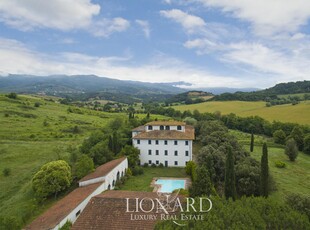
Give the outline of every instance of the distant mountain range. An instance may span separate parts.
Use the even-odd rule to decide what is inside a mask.
[[[158,101],[164,100],[174,95],[188,91],[193,89],[180,88],[179,85],[191,87],[191,83],[183,82],[157,83],[151,83],[135,81],[119,80],[104,77],[100,77],[93,75],[76,75],[72,76],[64,75],[40,76],[28,75],[21,75],[11,74],[4,77],[0,77],[0,92],[12,92],[21,93],[42,94],[66,97],[79,100],[86,100],[90,98],[95,98],[118,101],[120,102],[129,103],[141,101]],[[252,91],[256,89],[212,88],[203,88],[202,90],[217,94],[225,92],[246,91]]]

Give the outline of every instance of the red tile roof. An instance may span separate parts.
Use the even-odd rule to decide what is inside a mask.
[[[111,190],[97,196],[93,197],[79,217],[73,225],[71,230],[100,230],[104,229],[113,230],[142,230],[154,229],[155,224],[160,218],[160,213],[156,213],[156,208],[150,212],[146,214],[151,215],[155,215],[157,218],[157,220],[131,220],[131,213],[126,212],[127,206],[126,202],[126,198],[130,198],[129,203],[131,207],[135,207],[135,198],[139,198],[141,199],[146,197],[154,199],[158,198],[157,193],[149,192],[123,191],[113,191]],[[146,210],[150,210],[152,206],[150,201],[146,200],[143,204],[143,208]],[[147,213],[139,212],[134,212],[138,215],[145,214]]]
[[[118,165],[126,159],[126,157],[121,157],[121,158],[110,161],[96,168],[95,171],[87,175],[80,180],[78,181],[81,182],[89,180],[96,178],[102,177],[109,173],[112,170]]]
[[[157,126],[163,125],[166,126],[164,125],[176,126],[180,125],[183,126],[187,123],[184,122],[172,120],[168,120],[170,121],[152,121],[145,124],[146,126],[150,125]]]
[[[142,132],[133,137],[133,139],[149,139],[168,140],[193,140],[195,139],[194,128],[191,126],[186,125],[185,128],[185,132],[174,130],[155,130],[146,132]]]
[[[145,126],[141,126],[137,127],[131,130],[134,131],[141,131],[139,132],[144,131],[145,131]]]
[[[24,228],[27,230],[42,230],[53,229],[79,205],[82,202],[98,188],[102,183],[103,182],[99,183],[93,184],[86,186],[77,188],[70,193],[59,201],[40,216],[33,221],[33,222]]]

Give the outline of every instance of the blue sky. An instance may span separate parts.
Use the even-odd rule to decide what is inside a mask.
[[[309,25],[310,11],[310,0],[257,0],[159,0],[155,1],[137,0],[124,1],[116,0],[55,0],[51,1],[31,0],[0,0],[0,74],[5,76],[9,73],[42,75],[63,74],[91,74],[125,80],[135,80],[151,82],[170,82],[183,81],[192,83],[194,87],[252,87],[263,88],[272,86],[277,83],[310,79],[310,29]]]

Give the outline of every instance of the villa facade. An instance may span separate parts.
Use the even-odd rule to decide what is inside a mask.
[[[194,127],[187,125],[183,122],[175,121],[154,121],[138,127],[132,130],[133,146],[140,150],[140,164],[143,165],[146,163],[150,165],[153,164],[157,165],[162,164],[167,167],[185,167],[187,162],[192,160],[192,151],[193,141],[195,137],[194,132]]]

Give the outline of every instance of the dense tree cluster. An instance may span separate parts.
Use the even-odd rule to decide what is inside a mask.
[[[178,226],[171,220],[158,223],[155,228],[157,230],[166,230],[199,229],[211,230],[216,229],[238,229],[242,230],[255,229],[265,229],[269,230],[278,229],[310,229],[310,223],[307,215],[303,214],[286,204],[281,203],[271,198],[253,197],[243,197],[240,199],[232,202],[232,199],[226,200],[222,198],[218,198],[212,197],[212,208],[209,212],[205,213],[196,212],[192,211],[185,214],[190,215],[198,215],[200,214],[204,216],[203,220],[195,220],[177,221],[178,223],[186,225],[184,226]],[[199,200],[197,199],[195,203],[196,210],[199,210]]]

